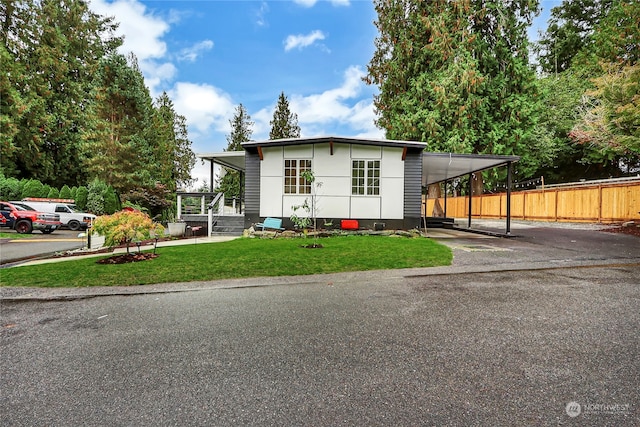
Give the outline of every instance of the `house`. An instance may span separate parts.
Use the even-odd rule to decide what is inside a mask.
[[[214,163],[241,171],[245,185],[244,204],[244,227],[248,228],[268,217],[282,218],[285,228],[294,226],[289,219],[295,208],[316,193],[316,217],[323,223],[339,224],[342,219],[357,219],[361,228],[409,229],[420,227],[422,223],[422,194],[427,185],[448,180],[478,171],[502,165],[508,165],[518,160],[518,156],[490,156],[424,152],[428,145],[422,142],[338,137],[301,138],[244,142],[244,151],[197,155],[202,159],[212,162],[210,182],[214,182]],[[313,185],[300,176],[306,170],[312,170],[315,178]]]

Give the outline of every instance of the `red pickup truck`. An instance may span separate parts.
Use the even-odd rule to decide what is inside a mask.
[[[45,234],[49,234],[61,227],[60,216],[56,214],[39,212],[23,204],[13,204],[8,202],[0,201],[0,215],[4,216],[4,221],[0,221],[0,227],[9,227],[21,234],[30,234],[34,230],[38,230]]]

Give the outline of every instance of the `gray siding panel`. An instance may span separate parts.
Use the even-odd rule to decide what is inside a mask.
[[[259,214],[260,210],[260,159],[258,153],[256,152],[247,151],[245,157],[245,228],[249,228],[253,223],[260,222]]]
[[[413,220],[418,219],[418,224],[421,217],[422,189],[422,151],[413,150],[409,150],[405,159],[404,182],[404,216],[405,220]]]

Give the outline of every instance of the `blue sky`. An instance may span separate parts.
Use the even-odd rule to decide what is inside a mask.
[[[374,126],[375,115],[372,100],[377,88],[368,86],[361,79],[374,50],[374,40],[378,32],[372,22],[377,18],[372,1],[350,0],[236,1],[202,0],[198,1],[154,0],[91,0],[91,8],[102,15],[112,16],[121,24],[117,34],[126,36],[121,53],[133,52],[137,57],[153,98],[167,90],[179,114],[186,116],[193,150],[197,153],[221,152],[227,145],[226,136],[230,130],[229,121],[238,103],[244,105],[255,123],[253,140],[268,139],[269,125],[278,96],[282,90],[289,99],[291,110],[298,115],[302,136],[332,135],[383,138],[385,134]],[[541,1],[543,11],[529,35],[535,36],[537,28],[544,28],[550,9],[560,1]],[[208,176],[208,166],[198,163],[192,174],[199,186]]]

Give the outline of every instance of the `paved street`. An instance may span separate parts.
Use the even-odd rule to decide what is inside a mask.
[[[4,302],[2,308],[2,396],[0,410],[3,425],[536,425],[637,425],[639,417],[640,351],[640,266],[625,266],[422,276],[382,275],[375,279],[347,275],[321,280],[267,286],[55,301]],[[572,400],[580,404],[583,412],[575,418],[568,417],[565,407]],[[605,404],[611,413],[601,412]]]
[[[72,250],[85,247],[87,243],[86,238],[79,238],[80,231],[62,230],[57,230],[50,234],[43,234],[39,231],[35,231],[27,237],[10,239],[0,239],[0,265],[8,264],[22,259],[37,258],[44,255],[50,255],[56,252],[60,252]],[[16,233],[6,229],[0,229],[10,234]]]

